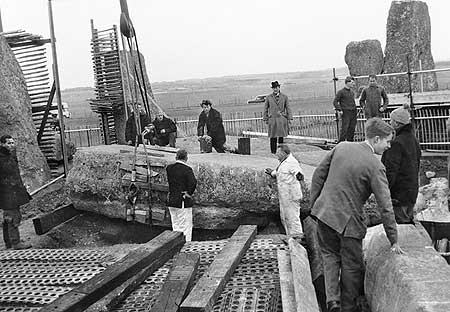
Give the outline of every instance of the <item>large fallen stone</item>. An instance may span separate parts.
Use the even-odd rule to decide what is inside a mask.
[[[397,255],[390,252],[390,245],[381,225],[368,230],[364,244],[366,264],[365,291],[372,312],[443,312],[450,311],[450,267],[445,260],[430,246],[431,242],[429,238],[424,236],[412,225],[398,225],[399,243],[405,254]]]
[[[275,158],[269,158],[250,155],[222,154],[212,153],[210,154],[189,154],[189,162],[198,180],[198,184],[194,197],[194,227],[210,229],[234,229],[240,224],[254,220],[262,220],[279,213],[277,190],[275,181],[263,172],[266,167],[275,168],[278,162]],[[74,156],[73,167],[70,171],[66,183],[75,206],[78,209],[93,211],[115,218],[125,218],[127,203],[125,199],[126,192],[121,185],[121,180],[126,172],[120,168],[122,162],[131,162],[133,155],[133,147],[115,145],[81,148]],[[176,160],[173,153],[156,152],[163,157],[152,157],[152,162],[165,165]],[[163,184],[167,183],[165,168],[153,166],[152,171],[157,172],[158,176],[152,178],[152,182]],[[306,180],[309,185],[314,168],[303,164]],[[145,162],[142,146],[138,154],[138,162]],[[155,205],[165,206],[164,198],[155,198]],[[309,206],[309,199],[306,195],[301,206],[305,208]],[[170,218],[166,217],[160,224],[170,225]]]
[[[348,67],[350,75],[355,76],[359,76],[382,73],[384,61],[383,51],[379,40],[364,40],[362,41],[353,41],[348,44],[346,48],[345,61]],[[357,96],[359,96],[361,92],[361,87],[368,85],[368,78],[363,79],[357,79],[356,84]]]
[[[435,66],[431,51],[431,24],[427,4],[421,1],[392,1],[387,22],[387,33],[384,66],[383,73],[395,73],[407,71],[407,61],[406,56],[409,55],[411,70],[420,70],[420,60],[423,70],[434,69]],[[408,79],[406,75],[395,76],[384,79],[384,84],[387,92],[396,93],[405,92],[409,92]],[[435,72],[423,74],[423,79],[424,91],[430,91],[437,90],[438,86]],[[413,91],[420,91],[420,76],[414,75],[412,81]]]
[[[32,120],[31,109],[31,103],[22,71],[12,51],[3,36],[0,36],[0,135],[9,134],[14,138],[17,144],[17,153],[22,179],[29,192],[43,185],[50,177],[50,171],[45,158],[40,149],[37,142],[37,134]]]

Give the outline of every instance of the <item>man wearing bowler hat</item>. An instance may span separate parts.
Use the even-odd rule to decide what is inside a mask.
[[[284,94],[280,92],[280,85],[278,81],[272,81],[271,86],[273,92],[266,97],[264,109],[263,119],[268,125],[268,135],[270,139],[270,148],[272,153],[275,154],[277,150],[277,143],[283,143],[285,138],[289,133],[289,125],[292,119],[293,119],[291,110],[289,104],[288,97]]]

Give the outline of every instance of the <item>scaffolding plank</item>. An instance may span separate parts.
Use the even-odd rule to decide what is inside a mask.
[[[137,249],[130,252],[123,258],[107,268],[107,269],[71,291],[60,297],[47,306],[43,307],[40,312],[74,312],[83,311],[90,306],[114,290],[142,270],[156,262],[159,263],[161,259],[169,260],[175,253],[179,251],[185,242],[183,234],[180,232],[166,231],[161,234],[147,243],[142,245]]]
[[[41,235],[44,234],[56,226],[72,218],[80,213],[80,211],[76,210],[72,204],[68,204],[58,208],[52,212],[33,219],[33,224],[37,235]]]
[[[277,254],[279,273],[281,293],[282,304],[283,312],[297,312],[295,296],[294,282],[292,274],[292,267],[289,252],[282,250],[278,250]]]
[[[180,253],[175,260],[172,268],[160,291],[155,303],[151,308],[151,312],[177,312],[181,303],[188,293],[192,285],[200,260],[199,254],[193,253]]]
[[[189,294],[180,307],[181,312],[200,312],[212,311],[214,304],[221,293],[225,285],[238,265],[256,235],[257,229],[256,225],[241,225],[236,231],[221,251],[216,257],[205,273],[200,279]]]

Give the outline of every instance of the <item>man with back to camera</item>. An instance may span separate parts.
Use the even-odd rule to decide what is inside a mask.
[[[22,218],[20,210],[20,206],[28,203],[31,198],[22,182],[16,152],[15,142],[11,135],[4,135],[0,137],[0,207],[3,211],[3,237],[7,248],[20,249],[24,249],[31,248],[31,245],[23,242],[21,242],[19,228]]]
[[[318,220],[317,229],[324,270],[325,288],[327,305],[330,312],[352,312],[356,310],[356,299],[364,294],[364,267],[362,247],[362,241],[365,236],[367,228],[365,223],[363,205],[372,193],[375,195],[382,219],[386,235],[391,245],[391,252],[398,254],[404,253],[398,243],[396,222],[390,197],[389,188],[384,166],[374,154],[380,155],[389,148],[393,135],[393,128],[379,118],[371,118],[365,124],[366,141],[362,142],[344,142],[337,145],[333,150],[329,152],[316,169],[313,175],[311,186],[310,201],[312,209],[311,214]]]
[[[191,241],[192,237],[193,222],[192,211],[193,202],[192,197],[197,185],[197,181],[191,167],[187,163],[188,157],[187,150],[181,149],[176,152],[176,163],[167,165],[166,169],[169,187],[168,202],[169,210],[171,217],[173,231],[180,231],[184,233],[186,241]]]
[[[284,137],[288,136],[289,132],[289,124],[293,118],[291,109],[289,103],[288,97],[284,94],[280,92],[280,85],[278,81],[271,82],[272,93],[266,96],[263,115],[263,119],[268,126],[268,135],[270,139],[270,145],[271,153],[275,154],[277,150],[277,144],[282,144],[284,141]]]
[[[163,112],[159,111],[157,114],[155,119],[151,125],[145,130],[150,132],[150,143],[155,144],[159,146],[166,146],[169,144],[170,147],[175,147],[177,128],[173,120],[165,116]]]
[[[364,110],[366,119],[369,119],[375,117],[381,117],[382,113],[386,111],[389,101],[387,94],[384,88],[377,84],[377,79],[376,75],[372,74],[369,77],[369,85],[362,91],[360,99],[360,105]],[[383,105],[380,104],[383,102]]]
[[[419,185],[418,181],[420,164],[421,152],[419,143],[414,133],[414,130],[410,121],[410,115],[408,110],[403,107],[399,107],[390,113],[391,123],[397,134],[391,144],[391,148],[383,153],[382,161],[386,168],[386,173],[389,184],[390,192],[396,220],[397,224],[414,224],[414,207],[418,194]]]
[[[224,145],[226,141],[225,130],[224,131],[223,121],[220,113],[212,107],[212,102],[209,100],[203,100],[201,104],[202,111],[199,116],[198,124],[197,129],[197,133],[199,141],[206,140],[205,136],[205,132],[204,128],[206,127],[206,136],[210,137],[212,146],[219,153],[225,153]]]
[[[333,104],[336,110],[341,117],[341,129],[338,143],[339,142],[346,141],[354,141],[354,134],[357,121],[357,114],[355,100],[355,95],[351,88],[354,86],[354,77],[348,76],[345,80],[345,87],[339,90],[336,94]]]

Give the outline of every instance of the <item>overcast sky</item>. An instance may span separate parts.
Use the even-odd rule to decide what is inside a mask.
[[[386,22],[391,0],[320,0],[310,1],[288,0],[128,0],[129,12],[138,36],[140,50],[144,54],[151,82],[241,74],[301,71],[345,66],[344,58],[345,48],[350,41],[369,39],[379,39],[384,50],[386,35]],[[56,33],[59,69],[62,88],[93,86],[93,78],[90,45],[91,34],[90,19],[94,20],[97,29],[105,29],[114,24],[119,25],[120,9],[120,0],[52,0]],[[49,38],[48,9],[48,0],[0,0],[0,7],[4,32],[21,29]],[[450,60],[450,18],[450,0],[428,0],[432,29],[432,52],[435,60]]]

